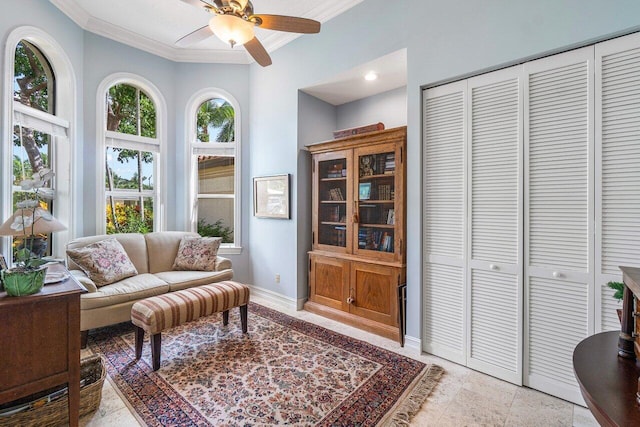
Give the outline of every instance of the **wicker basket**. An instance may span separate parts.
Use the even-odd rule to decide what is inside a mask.
[[[64,425],[68,423],[68,396],[64,395],[56,400],[24,410],[8,416],[0,417],[0,427],[21,426],[39,427]],[[100,355],[93,355],[81,359],[81,379],[85,379],[85,383],[80,390],[80,407],[79,411],[80,417],[89,414],[97,409],[100,403],[103,385],[106,374],[104,357]],[[23,400],[37,400],[40,395],[35,395]],[[47,394],[56,390],[47,390]]]

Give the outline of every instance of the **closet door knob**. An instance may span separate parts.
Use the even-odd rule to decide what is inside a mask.
[[[489,266],[490,270],[497,271],[499,270],[499,267],[498,266],[494,264],[490,264]]]
[[[553,277],[556,278],[560,278],[562,277],[562,273],[558,272],[559,271],[554,271],[552,274]]]

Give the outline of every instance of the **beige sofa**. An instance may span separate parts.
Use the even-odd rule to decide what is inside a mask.
[[[67,256],[67,264],[70,271],[86,288],[89,292],[81,295],[81,327],[83,348],[85,344],[89,330],[130,320],[131,307],[137,301],[149,297],[205,284],[232,279],[233,275],[232,264],[229,259],[217,256],[215,264],[215,271],[173,271],[172,267],[182,236],[199,236],[195,233],[171,231],[143,234],[135,233],[102,235],[78,238],[68,243],[67,249],[76,249],[107,238],[115,237],[123,247],[139,274],[105,286],[99,287]]]

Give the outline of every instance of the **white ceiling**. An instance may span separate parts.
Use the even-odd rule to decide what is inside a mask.
[[[304,92],[321,99],[333,105],[339,105],[401,87],[406,86],[407,80],[407,72],[406,68],[407,58],[406,48],[397,51],[356,67],[343,73],[337,75],[328,80],[306,88],[300,89]],[[379,77],[375,80],[367,82],[363,76],[372,71]]]
[[[86,30],[174,61],[189,62],[235,63],[246,64],[254,61],[241,46],[231,47],[214,36],[187,48],[179,48],[174,45],[175,41],[187,34],[206,25],[211,17],[204,9],[190,5],[180,0],[48,0],[55,6]],[[325,22],[356,5],[364,0],[252,0],[255,14],[276,14],[302,17]],[[256,28],[256,35],[267,51],[271,52],[300,36],[300,34],[275,31]],[[302,35],[306,38],[314,35]]]
[[[174,61],[181,62],[250,64],[254,61],[241,46],[232,47],[213,36],[187,48],[175,47],[175,41],[195,30],[206,25],[212,16],[199,7],[195,7],[180,0],[48,0],[85,30]],[[339,105],[406,85],[406,50],[401,50],[357,67],[316,85],[302,90],[334,105]],[[353,7],[364,0],[251,0],[256,14],[276,14],[302,17],[316,20],[323,23]],[[314,37],[314,34],[303,35],[256,28],[256,35],[268,52],[272,52],[298,37]],[[367,71],[375,71],[380,76],[376,81],[366,82],[363,77]]]

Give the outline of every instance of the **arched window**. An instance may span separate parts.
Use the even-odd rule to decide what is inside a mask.
[[[6,100],[4,122],[9,124],[4,133],[6,144],[2,150],[9,155],[3,155],[3,182],[1,190],[2,217],[7,219],[17,208],[19,202],[32,197],[31,190],[21,187],[22,182],[29,179],[38,172],[44,173],[44,169],[51,169],[55,174],[54,178],[46,182],[46,188],[38,190],[40,196],[45,196],[40,205],[55,215],[58,220],[67,226],[68,230],[52,235],[48,234],[37,235],[36,246],[28,246],[39,255],[63,256],[64,247],[73,229],[71,203],[71,193],[72,153],[70,140],[71,128],[70,121],[75,115],[75,77],[68,58],[54,40],[36,27],[19,27],[7,37],[6,52],[7,69],[12,70],[4,84],[6,91],[14,95]],[[25,245],[20,235],[13,238],[11,254]],[[3,240],[3,253],[10,253],[6,247],[7,241]]]
[[[116,76],[105,81],[101,86],[102,105],[99,109],[101,122],[102,157],[100,162],[103,166],[100,180],[104,203],[102,225],[98,224],[107,233],[148,232],[161,230],[160,171],[159,159],[162,148],[162,130],[159,124],[159,94],[153,85],[139,78],[131,76],[125,77]]]
[[[240,181],[239,140],[240,118],[237,103],[232,96],[223,91],[215,89],[205,89],[192,97],[188,104],[187,115],[191,177],[190,205],[191,209],[191,229],[204,236],[222,236],[221,252],[229,253],[238,252],[240,245]]]

